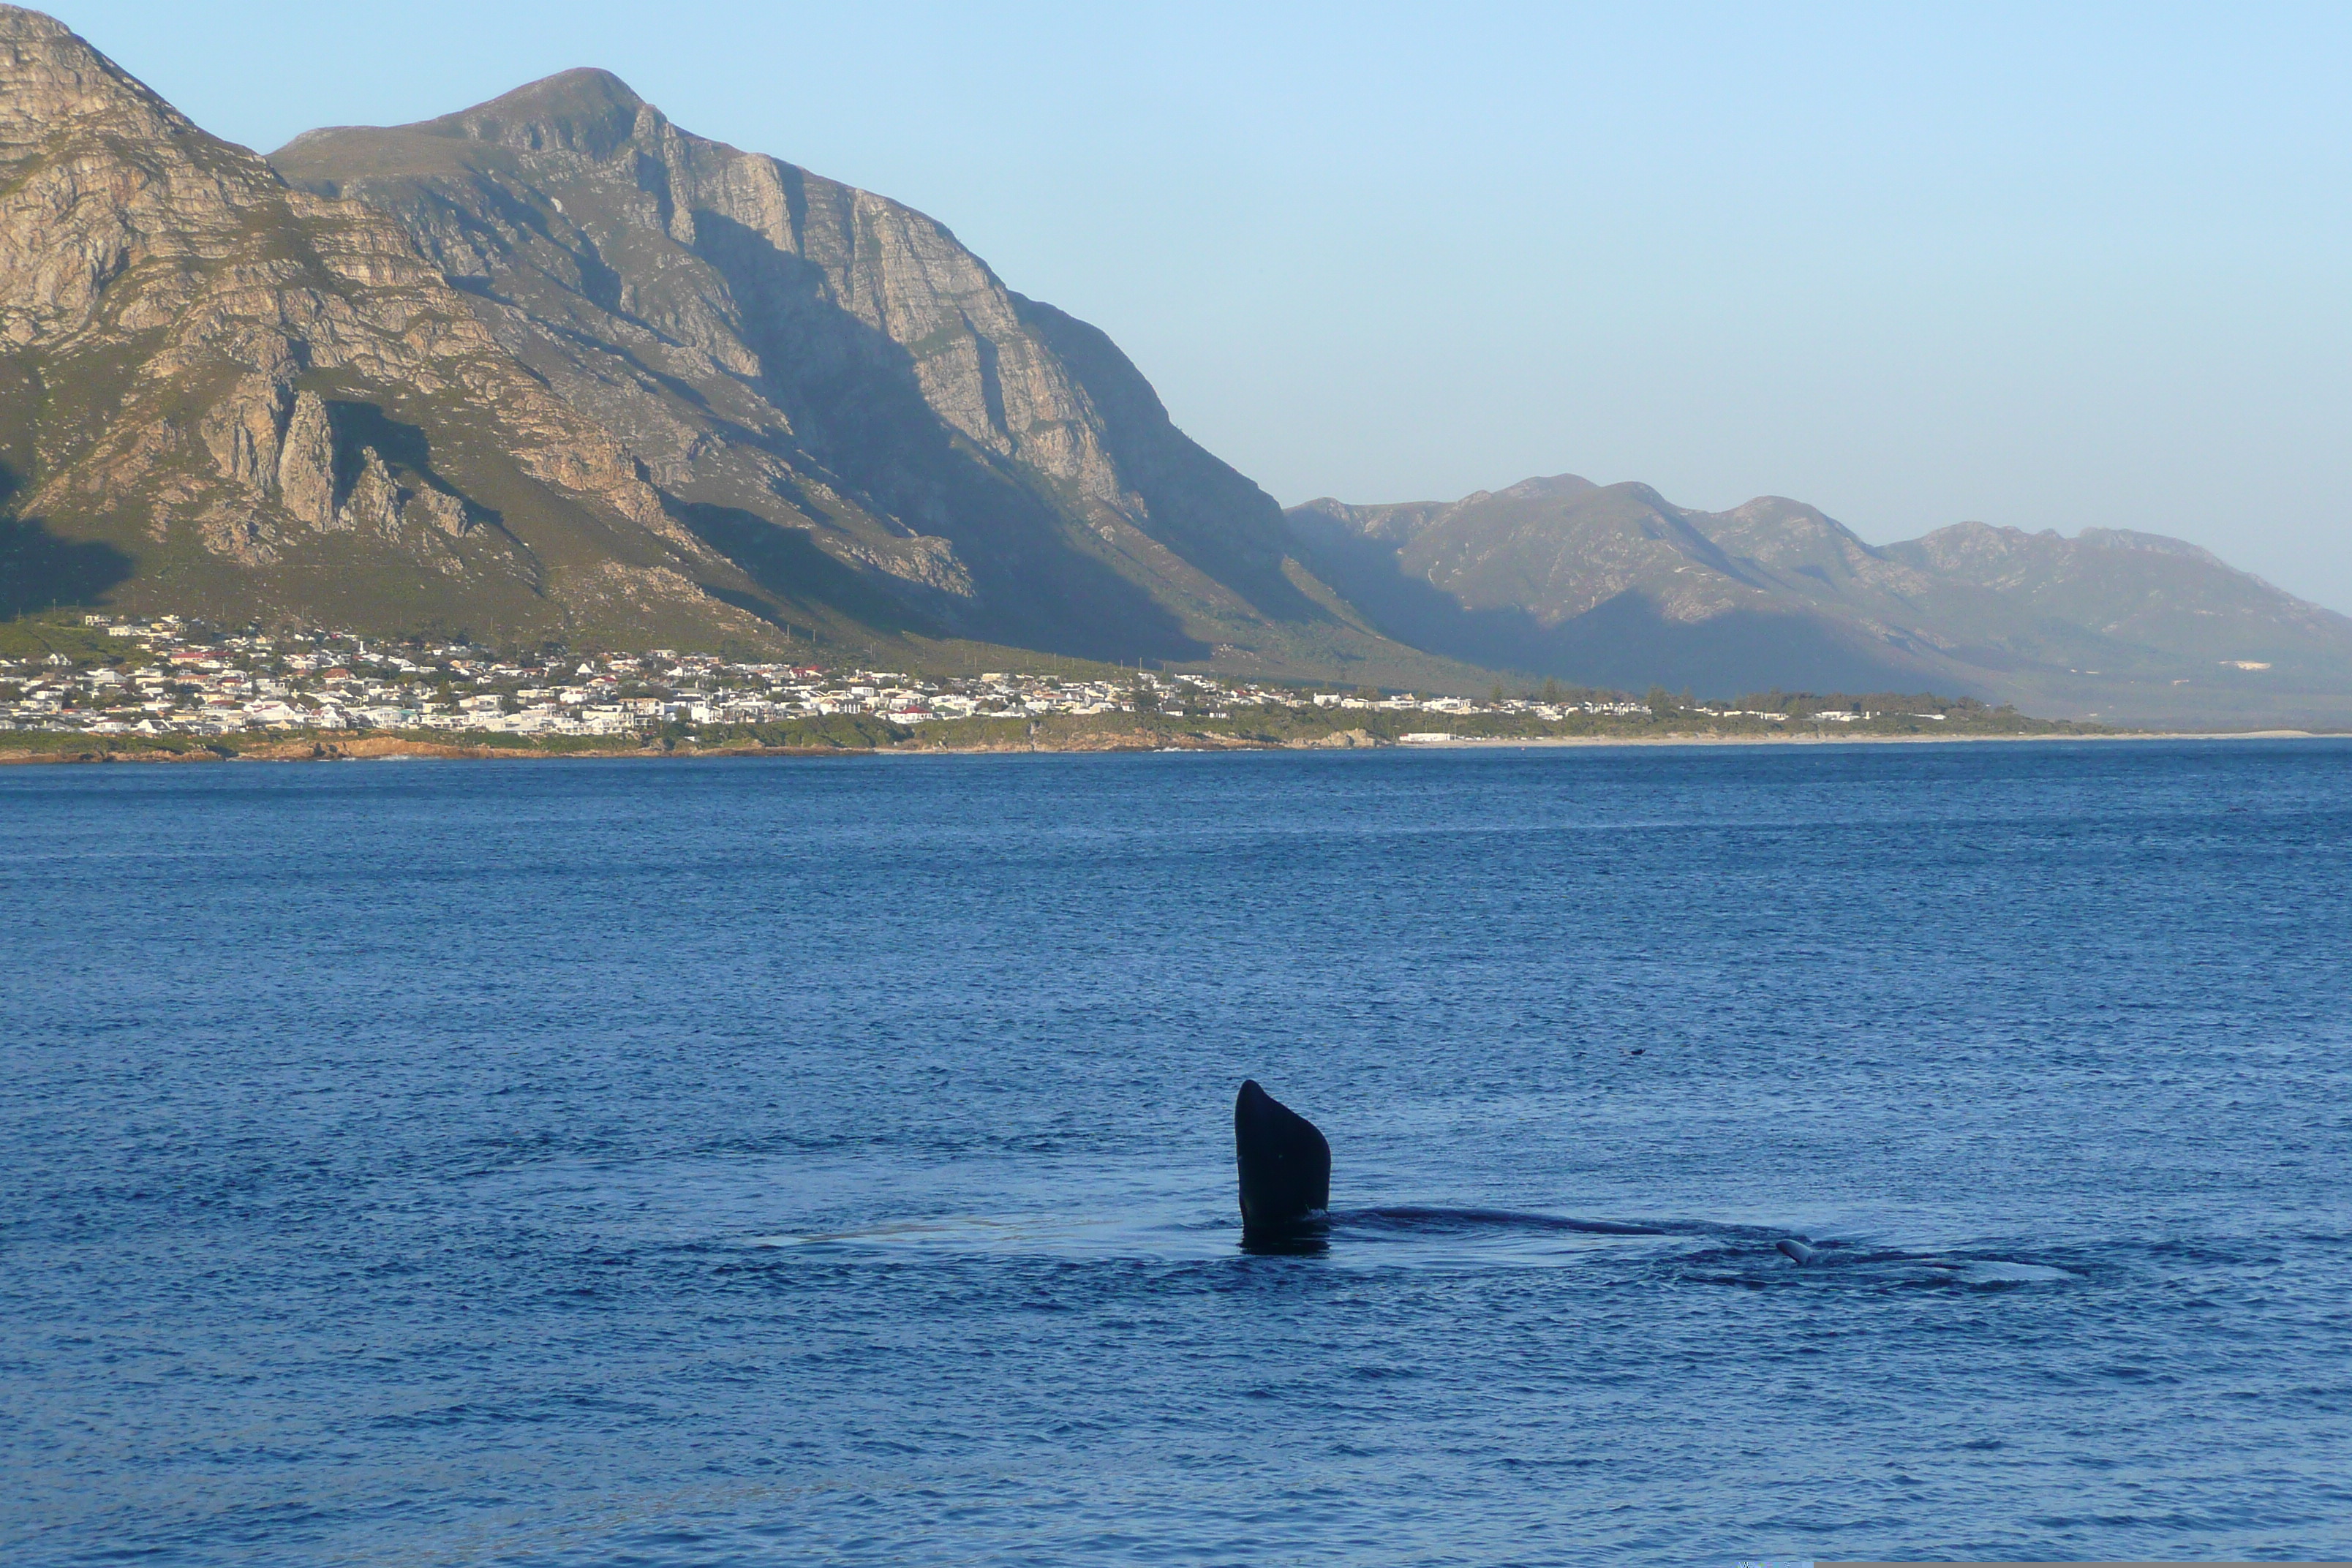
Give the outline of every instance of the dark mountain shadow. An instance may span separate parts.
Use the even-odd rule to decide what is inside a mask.
[[[0,510],[0,620],[56,608],[93,605],[134,574],[133,559],[110,543],[65,538],[52,532],[41,520],[13,517]],[[20,395],[10,400],[7,435],[20,438],[8,444],[30,450],[29,403]],[[25,483],[15,465],[0,459],[0,508],[6,508]],[[32,380],[16,364],[0,367],[0,393],[21,394]]]
[[[1658,684],[1723,698],[1776,684],[1789,689],[1867,689],[1914,683],[1931,672],[1924,665],[1879,654],[1861,643],[1859,635],[1813,616],[1741,610],[1695,622],[1673,621],[1640,592],[1628,590],[1580,615],[1548,626],[1520,608],[1474,608],[1402,568],[1394,544],[1356,535],[1339,525],[1323,529],[1293,514],[1292,536],[1307,566],[1356,605],[1381,633],[1399,641],[1484,666],[1555,677],[1584,685],[1639,690]]]
[[[1546,661],[1537,672],[1574,678],[1586,683],[1635,689],[1654,683],[1726,698],[1763,686],[1811,690],[1873,689],[1917,682],[1931,672],[1914,662],[1875,655],[1860,635],[1813,615],[1740,609],[1691,623],[1670,619],[1647,596],[1629,589],[1580,616],[1540,630],[1537,646]]]
[[[665,494],[670,508],[695,535],[740,568],[773,604],[702,583],[704,590],[777,625],[780,611],[799,606],[804,625],[814,605],[845,615],[879,632],[941,636],[945,628],[819,547],[805,530],[781,525],[750,510],[709,503],[686,501]]]
[[[362,446],[373,447],[388,464],[406,467],[425,473],[432,470],[429,437],[421,426],[394,420],[374,403],[348,400],[327,399],[326,405],[334,436],[338,465],[356,461],[356,450]]]
[[[914,358],[903,345],[828,300],[820,267],[778,249],[763,236],[713,211],[696,210],[695,250],[723,276],[739,301],[746,341],[761,360],[760,390],[789,417],[806,452],[861,500],[952,544],[978,590],[979,604],[961,633],[1091,658],[1191,660],[1208,657],[1209,647],[1186,634],[1175,615],[1071,536],[1077,524],[1036,489],[1037,476],[972,444],[936,414],[922,395]]]
[[[0,620],[60,607],[97,605],[110,591],[131,576],[135,566],[131,557],[109,543],[66,539],[53,533],[38,520],[0,518]]]
[[[1124,479],[1143,498],[1151,514],[1150,535],[1185,562],[1274,619],[1296,623],[1330,622],[1332,615],[1297,587],[1282,570],[1287,544],[1280,506],[1257,485],[1195,443],[1174,426],[1152,386],[1107,333],[1051,306],[1014,293],[1011,296],[1024,325],[1036,333],[1076,379],[1101,416],[1107,449]]]
[[[375,403],[343,399],[325,399],[333,444],[334,491],[337,505],[348,496],[361,471],[362,448],[373,447],[394,475],[444,492],[463,503],[472,522],[504,528],[503,514],[474,500],[433,468],[429,434],[419,425],[395,420]]]

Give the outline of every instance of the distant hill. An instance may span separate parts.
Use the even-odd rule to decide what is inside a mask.
[[[300,137],[269,163],[205,134],[50,17],[0,6],[0,558],[10,578],[0,614],[71,602],[391,630],[425,627],[615,644],[963,638],[1121,661],[1140,658],[1391,681],[1465,674],[1370,632],[1292,559],[1276,503],[1176,429],[1145,379],[1100,331],[1007,289],[940,225],[894,202],[681,132],[607,72],[572,70],[469,110],[405,128],[325,130]]]
[[[1717,696],[1774,686],[1815,689],[1925,689],[1969,694],[2055,716],[2159,723],[2352,722],[2352,619],[2301,601],[2189,544],[2149,534],[2092,529],[2073,540],[1965,522],[1906,543],[1876,549],[1810,505],[1769,496],[1721,514],[1678,508],[1647,487],[1557,475],[1452,501],[1358,506],[1320,499],[1286,513],[1298,554],[1387,635],[1466,660],[1595,684],[1641,688],[1654,682]]]

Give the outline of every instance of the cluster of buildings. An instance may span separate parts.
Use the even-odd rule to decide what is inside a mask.
[[[1784,724],[1795,718],[1816,722],[1853,723],[1885,718],[1900,718],[1944,722],[1948,715],[1939,712],[1900,712],[1874,710],[1855,707],[1801,712],[1731,709],[1707,710],[1712,716],[1726,719],[1748,719]]]
[[[1156,711],[1226,719],[1237,709],[1327,709],[1441,716],[1510,713],[1553,721],[1585,714],[1646,718],[1650,707],[1634,701],[1440,697],[1322,691],[1200,675],[1139,672],[1115,679],[1080,679],[1017,672],[930,679],[886,671],[742,662],[658,650],[644,655],[499,657],[467,645],[378,642],[344,633],[218,635],[173,616],[130,623],[92,616],[86,626],[125,646],[130,658],[105,663],[53,652],[0,660],[0,728],[103,734],[221,736],[260,730],[435,730],[530,735],[627,736],[675,722],[698,726],[760,725],[840,714],[870,715],[904,726],[959,718],[1027,718]]]

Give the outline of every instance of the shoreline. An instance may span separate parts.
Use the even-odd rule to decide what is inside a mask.
[[[2343,733],[2289,729],[2237,731],[2120,731],[2095,732],[2032,733],[1756,735],[1580,736],[1510,738],[1460,737],[1440,742],[1412,742],[1398,749],[1444,749],[1547,746],[1645,746],[1677,745],[1782,746],[1918,744],[1937,745],[1992,742],[2208,741],[2308,739],[2346,739]]]
[[[382,761],[514,761],[621,760],[679,762],[732,757],[828,758],[1202,752],[1286,752],[1331,751],[1427,751],[1588,748],[1874,746],[2094,742],[2211,742],[2347,739],[2343,733],[2291,729],[2233,731],[2117,731],[2095,732],[1775,735],[1688,732],[1651,735],[1462,736],[1406,742],[1377,739],[1359,730],[1276,742],[1205,733],[1160,734],[1105,731],[1040,742],[948,745],[908,742],[873,747],[765,745],[755,742],[557,747],[493,742],[468,738],[436,741],[388,733],[330,733],[306,739],[288,737],[239,746],[193,744],[180,751],[156,745],[117,749],[107,736],[47,748],[12,748],[0,741],[0,765],[237,763],[329,763]]]

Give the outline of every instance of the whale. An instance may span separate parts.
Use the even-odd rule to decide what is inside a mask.
[[[1321,1131],[1308,1120],[1274,1099],[1253,1079],[1242,1083],[1234,1106],[1235,1148],[1244,1245],[1277,1244],[1314,1233],[1327,1218],[1329,1205],[1330,1146]]]
[[[1333,1214],[1328,1202],[1332,1152],[1325,1136],[1308,1119],[1278,1101],[1253,1079],[1241,1084],[1234,1104],[1234,1138],[1244,1251],[1319,1254],[1327,1250],[1333,1231],[1370,1234],[1434,1226],[1454,1230],[1487,1228],[1521,1232],[1559,1232],[1625,1237],[1736,1237],[1752,1245],[1769,1238],[1776,1252],[1801,1268],[1853,1261],[1863,1256],[1799,1236],[1771,1237],[1747,1227],[1685,1222],[1628,1223],[1486,1208],[1390,1205]]]

